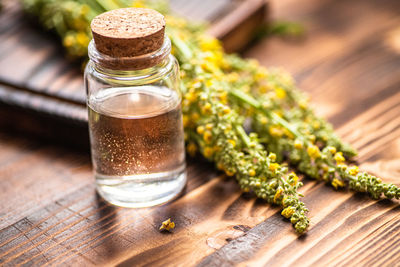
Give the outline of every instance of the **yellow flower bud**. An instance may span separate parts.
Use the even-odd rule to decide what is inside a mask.
[[[297,149],[302,149],[303,145],[301,141],[297,139],[296,139],[294,143],[294,147]]]
[[[204,156],[207,158],[211,158],[214,152],[214,150],[210,147],[205,147],[204,150]]]
[[[189,92],[185,94],[184,98],[190,102],[188,103],[192,103],[196,101],[196,94],[193,92],[189,91]]]
[[[194,157],[197,151],[197,147],[195,143],[189,143],[186,148],[188,153],[189,153],[190,156]]]
[[[295,173],[291,172],[294,174],[293,180],[294,181],[290,183],[290,185],[295,186],[297,183],[299,178],[298,177]]]
[[[234,146],[235,148],[236,144],[235,140],[230,139],[226,140],[231,144],[232,144],[233,148]]]
[[[321,126],[319,121],[314,121],[312,125],[314,129],[319,129],[320,127]]]
[[[331,154],[335,154],[336,152],[336,148],[332,146],[330,146],[327,148],[328,150]]]
[[[229,114],[231,111],[232,110],[228,107],[226,105],[223,109],[223,113],[225,114]]]
[[[283,112],[281,111],[283,110],[277,109],[273,111],[275,112],[274,113],[278,116],[282,118],[283,116]]]
[[[206,126],[207,131],[208,130],[212,130],[213,128],[213,124],[211,123],[207,123]]]
[[[276,203],[277,203],[277,199],[278,201],[282,195],[283,191],[282,187],[281,189],[280,187],[276,192],[275,196],[274,194],[273,202]]]
[[[337,164],[340,164],[345,162],[345,158],[343,156],[342,152],[337,152],[334,157],[335,160]]]
[[[312,145],[308,147],[307,150],[308,155],[312,158],[315,159],[320,157],[320,151],[318,147],[314,145]]]
[[[255,177],[254,176],[256,175],[256,171],[254,169],[250,169],[249,172],[249,176]]]
[[[266,85],[261,85],[259,88],[259,92],[263,94],[267,92],[269,89],[270,88]]]
[[[132,3],[132,7],[137,8],[144,8],[145,6],[143,2],[144,1],[135,1]]]
[[[200,40],[200,48],[201,50],[206,52],[208,51],[212,51],[216,50],[221,49],[221,45],[219,41],[215,38],[210,36],[206,36]]]
[[[298,104],[301,109],[307,109],[308,105],[308,102],[305,100],[300,100]]]
[[[206,103],[205,105],[201,107],[201,110],[203,114],[206,114],[210,112],[211,110],[211,105],[210,103]]]
[[[238,73],[234,72],[232,72],[233,73],[229,73],[227,76],[226,74],[226,78],[228,82],[234,82],[238,81],[240,77]]]
[[[225,134],[229,134],[232,129],[232,128],[229,124],[224,131]]]
[[[350,174],[354,176],[358,174],[359,170],[360,169],[356,166],[353,166],[349,168],[348,171]]]
[[[225,91],[223,91],[220,95],[219,97],[222,103],[225,104],[227,103],[228,93]]]
[[[207,80],[205,83],[206,87],[211,87],[214,83],[214,81],[212,80]]]
[[[73,35],[69,34],[65,36],[63,40],[63,45],[66,47],[70,47],[74,45],[75,41],[75,39]]]
[[[268,157],[271,161],[275,161],[276,159],[276,154],[271,152],[268,156]]]
[[[276,90],[275,88],[275,93],[277,97],[277,98],[282,99],[284,99],[286,96],[286,92],[285,90],[281,88],[277,88]]]
[[[272,136],[277,137],[281,137],[283,135],[283,131],[277,126],[272,126],[269,128],[269,132]]]
[[[259,70],[255,73],[254,78],[257,81],[259,81],[267,77],[267,72],[262,69]]]
[[[285,217],[285,218],[289,218],[294,214],[295,210],[290,206],[286,208],[281,212],[281,215]]]
[[[225,170],[226,175],[229,176],[233,176],[235,173],[231,171],[227,170]]]
[[[83,4],[81,7],[80,13],[82,16],[86,15],[91,11],[90,7],[86,4]]]
[[[275,172],[279,167],[280,169],[280,165],[277,163],[271,163],[269,166],[269,170]]]
[[[160,226],[159,230],[166,230],[168,231],[175,228],[175,223],[171,221],[170,217],[169,219],[163,222],[162,223],[161,228]]]
[[[196,130],[198,134],[203,134],[205,130],[204,126],[198,126]]]
[[[183,115],[182,119],[183,123],[183,126],[186,127],[188,126],[189,122],[188,116],[187,115]]]
[[[334,178],[331,183],[334,188],[337,189],[340,187],[344,187],[344,183],[343,181],[336,178]]]
[[[194,123],[195,122],[200,118],[200,116],[197,112],[193,112],[192,114],[191,112],[191,119]]]
[[[262,118],[261,116],[260,122],[264,125],[268,123],[268,118],[264,116]]]
[[[86,33],[84,32],[78,32],[76,36],[76,39],[77,43],[81,45],[82,46],[87,46],[89,44],[90,40]]]
[[[209,131],[205,131],[203,135],[203,140],[208,143],[211,142],[212,138],[212,133]]]
[[[288,138],[290,139],[294,139],[294,135],[289,131],[286,129],[285,128],[285,133]]]

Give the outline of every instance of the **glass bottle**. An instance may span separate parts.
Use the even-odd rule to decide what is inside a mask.
[[[88,51],[90,59],[85,70],[85,84],[89,117],[89,128],[92,160],[98,193],[106,200],[115,205],[127,207],[145,207],[161,204],[176,197],[182,190],[186,183],[184,138],[181,108],[181,97],[179,89],[179,69],[177,61],[171,54],[171,43],[168,37],[164,35],[165,24],[163,16],[154,10],[141,8],[126,8],[106,12],[96,17],[92,22],[91,27],[94,39],[89,44]]]

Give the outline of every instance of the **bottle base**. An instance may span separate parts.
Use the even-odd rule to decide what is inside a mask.
[[[97,191],[101,197],[111,204],[122,207],[133,208],[139,208],[155,206],[165,203],[177,197],[185,187],[187,178],[185,169],[182,170],[171,172],[152,174],[146,174],[127,176],[107,176],[96,174],[96,185]]]

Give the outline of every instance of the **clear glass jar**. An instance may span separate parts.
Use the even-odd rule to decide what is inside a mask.
[[[170,54],[171,46],[169,38],[165,37],[162,47],[156,51],[142,56],[117,58],[100,53],[92,40],[88,47],[90,60],[85,68],[85,86],[87,94],[87,103],[89,115],[89,128],[92,159],[97,188],[100,195],[112,204],[127,207],[145,207],[160,204],[172,199],[180,193],[186,183],[184,137],[181,108],[181,97],[179,87],[179,68],[176,59]],[[150,66],[153,61],[156,65]]]

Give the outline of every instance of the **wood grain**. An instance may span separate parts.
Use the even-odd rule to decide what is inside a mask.
[[[37,265],[95,266],[400,266],[400,202],[387,200],[373,201],[363,194],[355,194],[346,190],[336,191],[329,186],[306,179],[301,190],[305,195],[303,199],[310,210],[311,226],[306,235],[298,237],[288,222],[279,215],[277,208],[255,199],[250,194],[242,194],[234,180],[225,177],[201,158],[190,159],[188,163],[189,182],[183,195],[171,204],[146,209],[123,209],[106,204],[95,193],[88,152],[28,137],[5,130],[12,126],[0,123],[0,266],[36,266]],[[256,58],[266,66],[282,66],[291,71],[299,82],[299,87],[312,94],[312,101],[317,112],[326,116],[336,126],[338,134],[359,149],[358,161],[363,169],[382,177],[386,181],[400,185],[400,53],[385,40],[400,27],[400,2],[396,0],[303,0],[300,6],[297,0],[272,1],[272,16],[301,22],[307,27],[307,36],[297,41],[269,37],[245,52],[244,56]],[[35,85],[50,96],[53,92],[60,92],[52,104],[57,106],[63,97],[60,91],[48,89],[44,85],[50,82],[54,87],[62,88],[71,81],[59,74],[66,73],[67,77],[73,77],[76,67],[63,63],[62,67],[51,60],[41,66],[45,70],[27,71],[29,78],[18,86]],[[177,225],[172,233],[161,233],[157,230],[162,221],[170,217]],[[26,99],[30,99],[31,111],[41,106],[34,103],[34,95],[28,90],[22,91]],[[19,101],[11,97],[7,90],[11,90],[9,85],[1,84],[3,95],[9,96],[10,102]],[[70,100],[68,106],[80,105],[77,100]],[[48,73],[52,78],[41,78],[41,72]],[[0,112],[0,118],[7,117],[7,112]],[[80,88],[77,80],[71,87]],[[75,88],[76,96],[84,93]],[[0,51],[0,62],[6,52]],[[0,23],[0,32],[7,29]],[[50,57],[46,52],[39,56]],[[20,119],[22,123],[25,114],[21,114]],[[0,22],[7,21],[0,15]],[[55,49],[50,54],[58,55]]]

